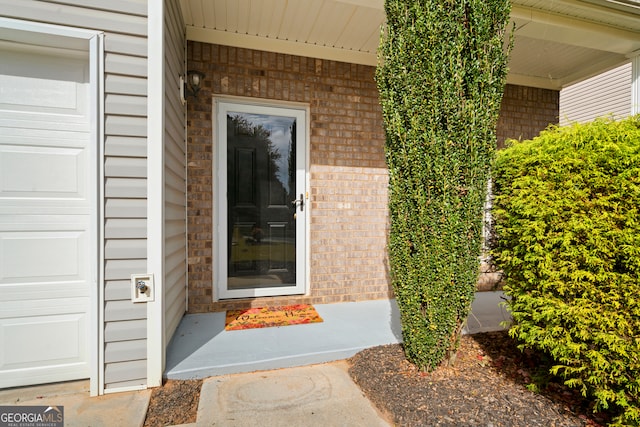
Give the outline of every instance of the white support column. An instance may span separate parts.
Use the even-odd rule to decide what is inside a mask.
[[[148,0],[148,52],[147,67],[148,71],[147,90],[147,254],[147,273],[154,275],[154,301],[145,303],[147,307],[147,387],[162,386],[162,377],[165,364],[164,307],[164,143],[164,0]]]
[[[97,148],[98,168],[98,191],[94,203],[98,208],[98,223],[97,238],[98,246],[96,250],[95,258],[98,262],[95,289],[92,290],[90,315],[91,327],[96,329],[91,335],[91,357],[90,396],[104,395],[104,305],[104,250],[105,246],[104,239],[104,208],[105,204],[104,191],[104,130],[105,117],[103,108],[105,99],[104,90],[104,34],[100,33],[89,40],[90,48],[90,81],[94,82],[91,91],[91,97],[92,118],[97,125],[92,126],[92,139],[95,143]]]
[[[631,115],[640,114],[640,51],[635,56],[631,58],[632,64],[632,77],[631,88],[632,92],[631,107]]]

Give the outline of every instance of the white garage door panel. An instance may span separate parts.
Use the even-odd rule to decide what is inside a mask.
[[[42,112],[51,112],[77,115],[78,111],[78,95],[75,82],[71,81],[50,81],[46,79],[22,76],[3,75],[0,81],[4,89],[0,92],[0,104],[5,104],[6,107],[13,106],[18,109],[21,107],[30,107],[30,111],[34,110]]]
[[[85,231],[58,231],[56,232],[0,232],[0,288],[5,284],[40,282],[87,281],[85,265],[87,261],[84,249],[87,244]]]
[[[24,197],[28,198],[37,197],[43,198],[50,197],[84,198],[84,187],[83,183],[85,159],[85,150],[41,147],[20,148],[20,147],[5,146],[0,148],[0,197]]]
[[[57,299],[66,298],[71,298],[87,294],[86,281],[62,281],[58,282],[52,281],[47,282],[43,282],[25,283],[17,285],[4,285],[0,284],[0,301],[11,301],[12,303],[18,301],[32,301],[44,298],[53,298]]]
[[[51,316],[65,314],[74,314],[81,313],[86,310],[88,303],[88,297],[74,297],[72,298],[65,298],[57,299],[53,298],[45,299],[33,299],[26,301],[12,301],[11,304],[3,304],[0,308],[0,319],[23,318],[31,316]]]
[[[3,113],[0,117],[0,127],[6,128],[5,134],[15,132],[28,131],[33,130],[37,136],[39,130],[44,129],[55,131],[88,132],[89,126],[85,123],[80,123],[75,120],[68,120],[70,116],[54,115],[37,115],[3,110]],[[0,110],[2,106],[0,103]]]
[[[4,119],[18,120],[21,126],[42,128],[38,121],[54,123],[63,128],[72,123],[80,123],[88,129],[87,110],[88,64],[85,58],[78,57],[78,52],[66,51],[59,49],[29,47],[14,43],[0,43],[3,60],[0,64],[0,108],[5,111]]]
[[[3,387],[14,387],[35,384],[41,384],[68,381],[74,379],[82,379],[88,377],[88,373],[84,377],[76,378],[75,373],[83,369],[83,364],[66,364],[57,366],[54,370],[49,367],[36,367],[25,369],[12,370],[0,372],[0,384],[8,384]]]
[[[53,365],[68,363],[83,363],[86,350],[86,314],[81,313],[77,314],[71,314],[44,316],[35,316],[27,318],[7,319],[0,320],[0,343],[7,348],[0,363],[0,369],[21,369],[39,366],[40,361],[44,360]],[[10,345],[19,341],[20,346]]]
[[[3,350],[0,354],[0,383],[4,387],[20,386],[25,384],[40,383],[85,378],[89,376],[87,332],[88,322],[86,311],[87,299],[79,299],[74,303],[72,299],[61,309],[60,304],[56,307],[51,304],[36,304],[30,309],[23,312],[26,317],[6,318],[7,313],[2,313],[0,320],[0,346]],[[68,313],[75,309],[79,313]],[[63,310],[65,314],[54,314]]]
[[[97,245],[95,195],[97,179],[95,170],[96,148],[90,144],[90,122],[88,118],[88,52],[74,52],[51,48],[41,48],[0,41],[0,176],[0,388],[85,378],[90,376],[88,348],[91,288],[97,286],[95,250]]]
[[[45,129],[47,128],[36,129],[24,127],[15,127],[17,120],[3,120],[4,113],[0,118],[0,127],[4,130],[0,136],[0,144],[9,146],[10,145],[24,146],[69,147],[82,148],[86,147],[86,130],[71,130]]]

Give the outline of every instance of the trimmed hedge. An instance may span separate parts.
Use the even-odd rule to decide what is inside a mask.
[[[516,143],[498,154],[495,169],[496,197],[494,207],[496,222],[497,244],[494,253],[497,265],[504,271],[506,293],[512,298],[508,305],[515,321],[509,333],[522,342],[522,346],[540,349],[550,354],[556,362],[551,373],[563,376],[566,384],[594,397],[598,409],[609,408],[617,413],[616,424],[637,425],[640,421],[640,180],[640,115],[619,122],[603,119],[588,124],[549,129],[533,140]]]
[[[385,0],[386,26],[380,49],[380,65],[376,72],[386,134],[386,158],[389,170],[389,201],[390,223],[389,250],[391,279],[400,311],[405,352],[408,359],[422,369],[432,370],[444,360],[452,360],[458,347],[460,331],[469,311],[478,277],[483,207],[490,165],[494,156],[496,140],[495,129],[507,72],[507,57],[503,45],[510,9],[510,0]]]

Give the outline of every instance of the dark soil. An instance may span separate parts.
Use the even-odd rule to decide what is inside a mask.
[[[605,426],[609,420],[608,415],[603,413],[593,414],[592,402],[548,375],[549,361],[542,355],[530,351],[521,352],[505,331],[463,336],[455,367],[442,367],[431,373],[422,372],[405,359],[401,345],[380,346],[362,351],[350,359],[350,375],[381,413],[396,426],[470,426],[497,427],[563,426]],[[164,386],[153,391],[144,427],[164,426],[195,422],[199,395],[202,381],[168,381]],[[529,391],[533,384],[537,384],[539,392]]]

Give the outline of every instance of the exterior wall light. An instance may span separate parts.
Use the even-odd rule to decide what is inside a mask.
[[[180,76],[180,81],[181,97],[183,104],[186,103],[186,98],[190,96],[196,98],[199,91],[201,87],[202,82],[206,74],[196,70],[188,70],[186,76],[186,82],[184,76]]]

